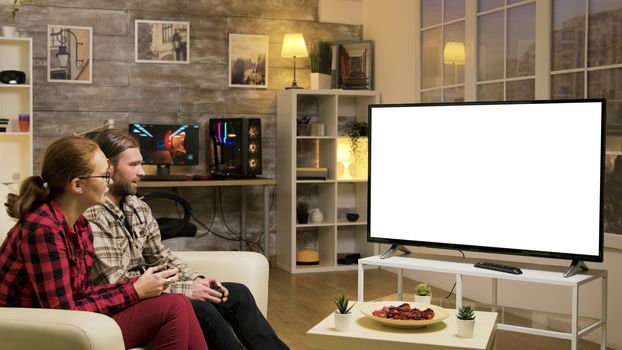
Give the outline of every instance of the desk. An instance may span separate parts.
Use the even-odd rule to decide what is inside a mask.
[[[457,336],[456,311],[448,309],[449,316],[443,321],[423,328],[401,329],[387,327],[364,316],[358,309],[358,304],[353,307],[354,323],[351,329],[346,332],[337,332],[334,327],[334,315],[331,314],[307,332],[305,342],[308,350],[358,350],[362,349],[401,350],[423,349],[428,350],[455,349],[484,350],[493,348],[497,316],[496,312],[475,311],[476,319],[473,338],[461,338]]]
[[[599,328],[601,329],[601,350],[606,350],[607,304],[607,271],[603,270],[591,269],[582,273],[567,278],[563,278],[563,268],[556,271],[554,267],[523,264],[530,266],[526,268],[522,267],[523,275],[516,275],[473,267],[474,259],[456,259],[449,257],[436,256],[431,259],[398,256],[382,259],[378,255],[358,260],[358,301],[362,302],[364,298],[364,265],[371,265],[398,268],[398,291],[399,297],[403,297],[402,283],[403,269],[408,269],[455,274],[456,278],[456,304],[459,308],[462,304],[462,275],[492,278],[492,298],[493,310],[497,303],[497,279],[538,283],[570,287],[572,291],[571,320],[571,332],[567,333],[498,323],[497,329],[533,334],[571,340],[571,350],[577,350],[579,338]],[[601,314],[599,320],[581,329],[578,324],[579,316],[579,287],[589,282],[601,279]]]
[[[270,207],[268,186],[276,185],[276,179],[242,179],[238,180],[216,180],[196,181],[192,180],[184,181],[142,181],[137,184],[141,188],[154,188],[177,187],[230,187],[241,186],[240,230],[242,239],[246,239],[246,188],[249,186],[263,186],[263,227],[264,255],[268,258],[269,242],[269,211]],[[243,250],[243,242],[240,240],[240,250]]]

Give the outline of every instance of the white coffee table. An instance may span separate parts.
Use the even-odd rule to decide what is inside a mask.
[[[354,324],[348,332],[337,332],[334,327],[334,315],[331,314],[307,332],[305,341],[308,350],[351,350],[374,349],[387,350],[416,349],[420,350],[461,349],[476,349],[481,350],[492,349],[495,334],[497,319],[497,313],[491,312],[476,311],[476,320],[473,338],[461,338],[457,336],[455,309],[448,309],[449,317],[438,323],[423,328],[401,329],[387,327],[364,316],[355,305],[352,311],[355,317]]]

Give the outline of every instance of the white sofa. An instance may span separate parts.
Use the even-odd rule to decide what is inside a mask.
[[[0,348],[8,350],[14,349],[77,350],[120,350],[125,348],[120,329],[114,320],[107,316],[91,312],[24,308],[0,308]],[[220,277],[224,281],[244,283],[251,291],[261,312],[267,317],[268,287],[268,279],[269,269],[267,260],[263,255],[253,252],[242,252],[218,251],[210,252],[185,251],[174,253],[201,274]],[[11,188],[0,183],[0,243],[4,240],[6,234],[15,223],[6,213],[4,203]]]

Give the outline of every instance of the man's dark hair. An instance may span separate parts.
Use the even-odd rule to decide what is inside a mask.
[[[118,161],[118,155],[128,149],[133,148],[139,148],[139,143],[134,137],[127,132],[120,129],[109,129],[99,133],[96,137],[95,140],[105,155],[113,165],[116,165]]]

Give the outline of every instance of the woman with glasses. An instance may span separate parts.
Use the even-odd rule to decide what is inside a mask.
[[[208,349],[189,300],[183,295],[161,293],[167,286],[177,280],[177,270],[162,266],[150,267],[140,276],[116,283],[94,287],[89,278],[94,253],[90,226],[82,214],[88,207],[104,203],[105,194],[111,181],[108,161],[95,142],[79,136],[68,136],[53,142],[45,152],[41,175],[26,178],[21,185],[20,194],[10,196],[6,204],[8,214],[19,220],[0,247],[0,306],[67,309],[98,312],[111,316],[120,326],[126,347],[136,347],[152,341],[152,349]]]

